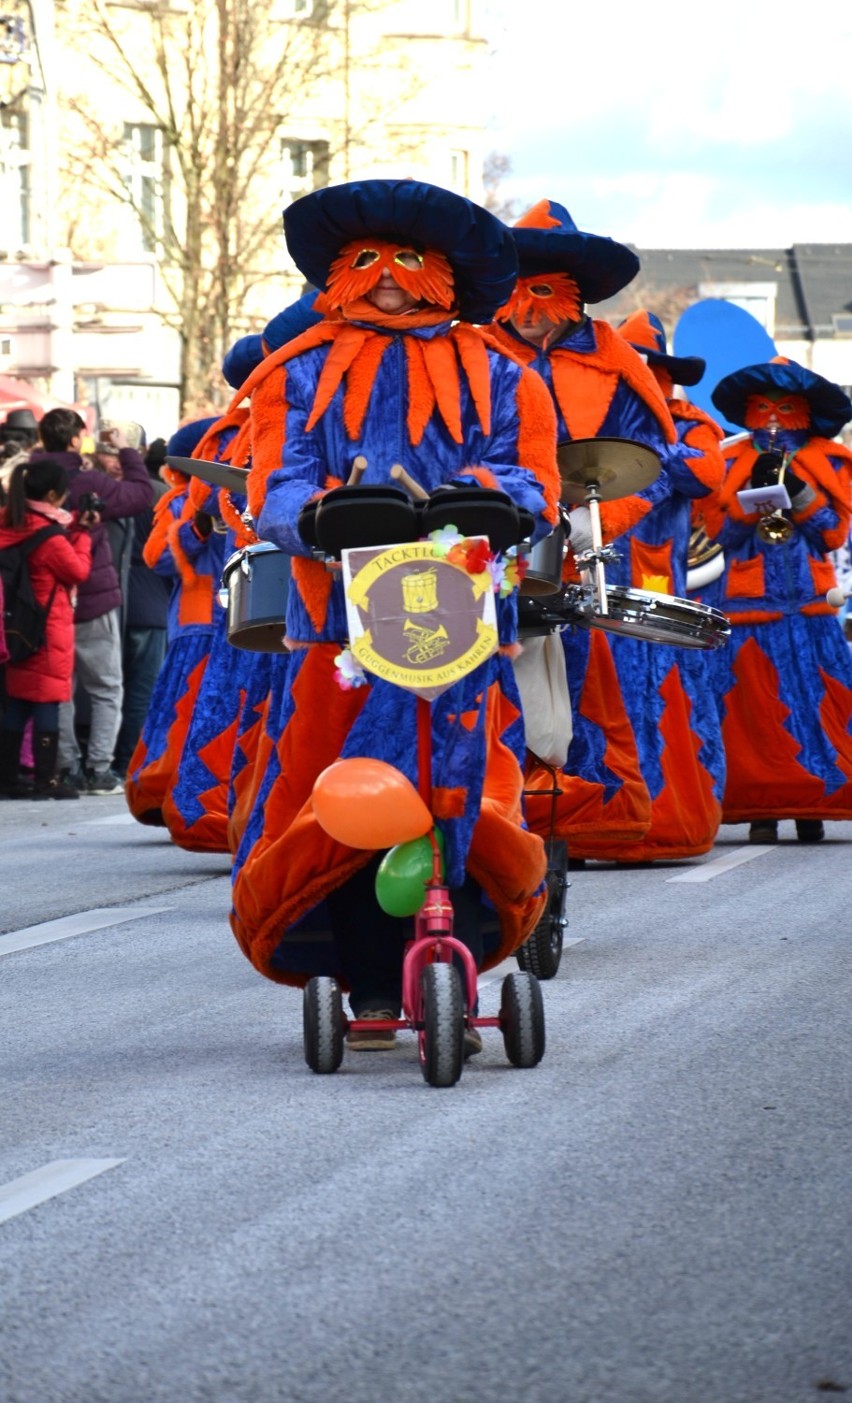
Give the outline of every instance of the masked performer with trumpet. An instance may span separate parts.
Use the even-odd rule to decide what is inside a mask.
[[[832,439],[852,416],[852,403],[840,387],[794,362],[778,357],[727,375],[713,390],[712,400],[725,418],[749,431],[726,449],[726,479],[718,501],[721,519],[709,528],[725,549],[726,564],[724,608],[733,626],[729,644],[711,661],[728,763],[722,822],[749,822],[752,843],[776,842],[779,819],[795,819],[798,840],[813,843],[824,838],[824,819],[852,819],[852,663],[827,594],[837,586],[830,554],[846,540],[850,526],[852,453]]]

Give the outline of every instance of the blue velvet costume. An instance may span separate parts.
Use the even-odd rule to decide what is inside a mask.
[[[452,328],[450,318],[382,326],[380,319],[354,317],[319,325],[263,362],[245,388],[251,395],[254,459],[248,494],[260,536],[293,554],[293,577],[287,605],[287,637],[292,650],[277,715],[282,728],[234,861],[232,926],[245,953],[263,974],[283,982],[302,983],[311,973],[333,973],[348,988],[351,971],[334,911],[374,854],[337,843],[318,824],[309,801],[316,776],[335,759],[362,756],[385,760],[417,784],[416,697],[373,676],[357,690],[344,691],[336,684],[334,661],[348,633],[341,582],[312,557],[298,529],[299,513],[311,500],[348,479],[356,456],[367,460],[361,484],[387,484],[398,462],[426,494],[449,482],[497,486],[534,515],[536,539],[547,533],[555,516],[554,425],[550,402],[541,383],[466,327]],[[497,654],[443,694],[431,705],[432,809],[444,834],[448,884],[457,890],[472,876],[497,908],[501,928],[482,952],[483,964],[494,964],[526,937],[542,908],[545,861],[542,843],[525,829],[520,812],[523,723],[510,660]],[[426,248],[447,248],[464,317],[478,310],[474,291],[494,306],[510,290],[516,264],[504,228],[466,201],[415,182],[373,182],[317,192],[292,208],[307,205],[322,225],[324,203],[343,203],[355,234],[379,234]],[[469,229],[472,212],[479,232],[496,250],[473,276],[445,240],[446,211]],[[516,605],[512,597],[498,605],[501,644],[514,643]],[[417,394],[430,378],[436,393],[416,432],[411,429]],[[323,393],[344,346],[355,348],[330,395]],[[484,275],[503,261],[499,293],[483,295]],[[346,243],[335,220],[329,256]],[[367,407],[359,419],[350,404],[360,392]],[[413,378],[411,354],[426,371],[419,383]],[[306,253],[299,267],[320,284]],[[381,914],[374,900],[364,919],[368,924]],[[306,242],[314,251],[316,227],[312,219]],[[405,344],[423,342],[423,353]]]

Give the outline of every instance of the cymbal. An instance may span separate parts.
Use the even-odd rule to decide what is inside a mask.
[[[250,470],[223,463],[177,456],[167,456],[166,461],[169,466],[187,475],[198,477],[212,485],[222,487],[234,492],[245,494],[247,490],[246,483]]]
[[[644,445],[629,439],[602,437],[575,440],[557,445],[557,459],[562,485],[561,496],[563,501],[579,505],[586,501],[589,486],[595,482],[598,487],[598,500],[607,501],[631,495],[654,482],[660,473],[662,465],[656,453]]]

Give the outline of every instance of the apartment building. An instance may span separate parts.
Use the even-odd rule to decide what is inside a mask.
[[[219,371],[223,351],[234,337],[257,328],[302,291],[301,278],[286,256],[280,212],[290,201],[320,185],[369,176],[414,176],[481,199],[485,143],[484,0],[276,0],[264,7],[233,0],[0,0],[0,193],[0,374],[20,377],[57,399],[89,404],[102,416],[137,419],[153,434],[170,432],[182,414],[212,408],[228,398]]]

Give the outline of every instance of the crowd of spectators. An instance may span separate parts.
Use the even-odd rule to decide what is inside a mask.
[[[130,423],[103,424],[94,439],[88,433],[84,420],[72,408],[47,411],[38,422],[31,410],[12,410],[0,426],[0,514],[8,526],[10,490],[16,470],[30,525],[19,528],[22,533],[44,524],[45,505],[33,506],[34,465],[57,464],[63,486],[60,515],[53,517],[72,538],[85,520],[91,548],[85,578],[43,586],[51,624],[36,667],[49,674],[62,638],[69,648],[72,662],[68,692],[59,702],[54,784],[41,787],[43,797],[68,798],[121,792],[126,767],[140,733],[165,648],[169,584],[146,566],[141,553],[151,528],[154,506],[165,487],[158,474],[165,461],[165,442],[161,438],[148,445],[143,427]],[[37,767],[33,718],[29,716],[22,735],[0,765],[0,797],[31,797],[36,793]],[[12,663],[3,663],[3,717],[17,726],[19,703],[10,708],[8,697],[22,685]],[[42,567],[57,547],[49,540],[33,550],[34,568],[29,569],[37,599],[48,574]]]

